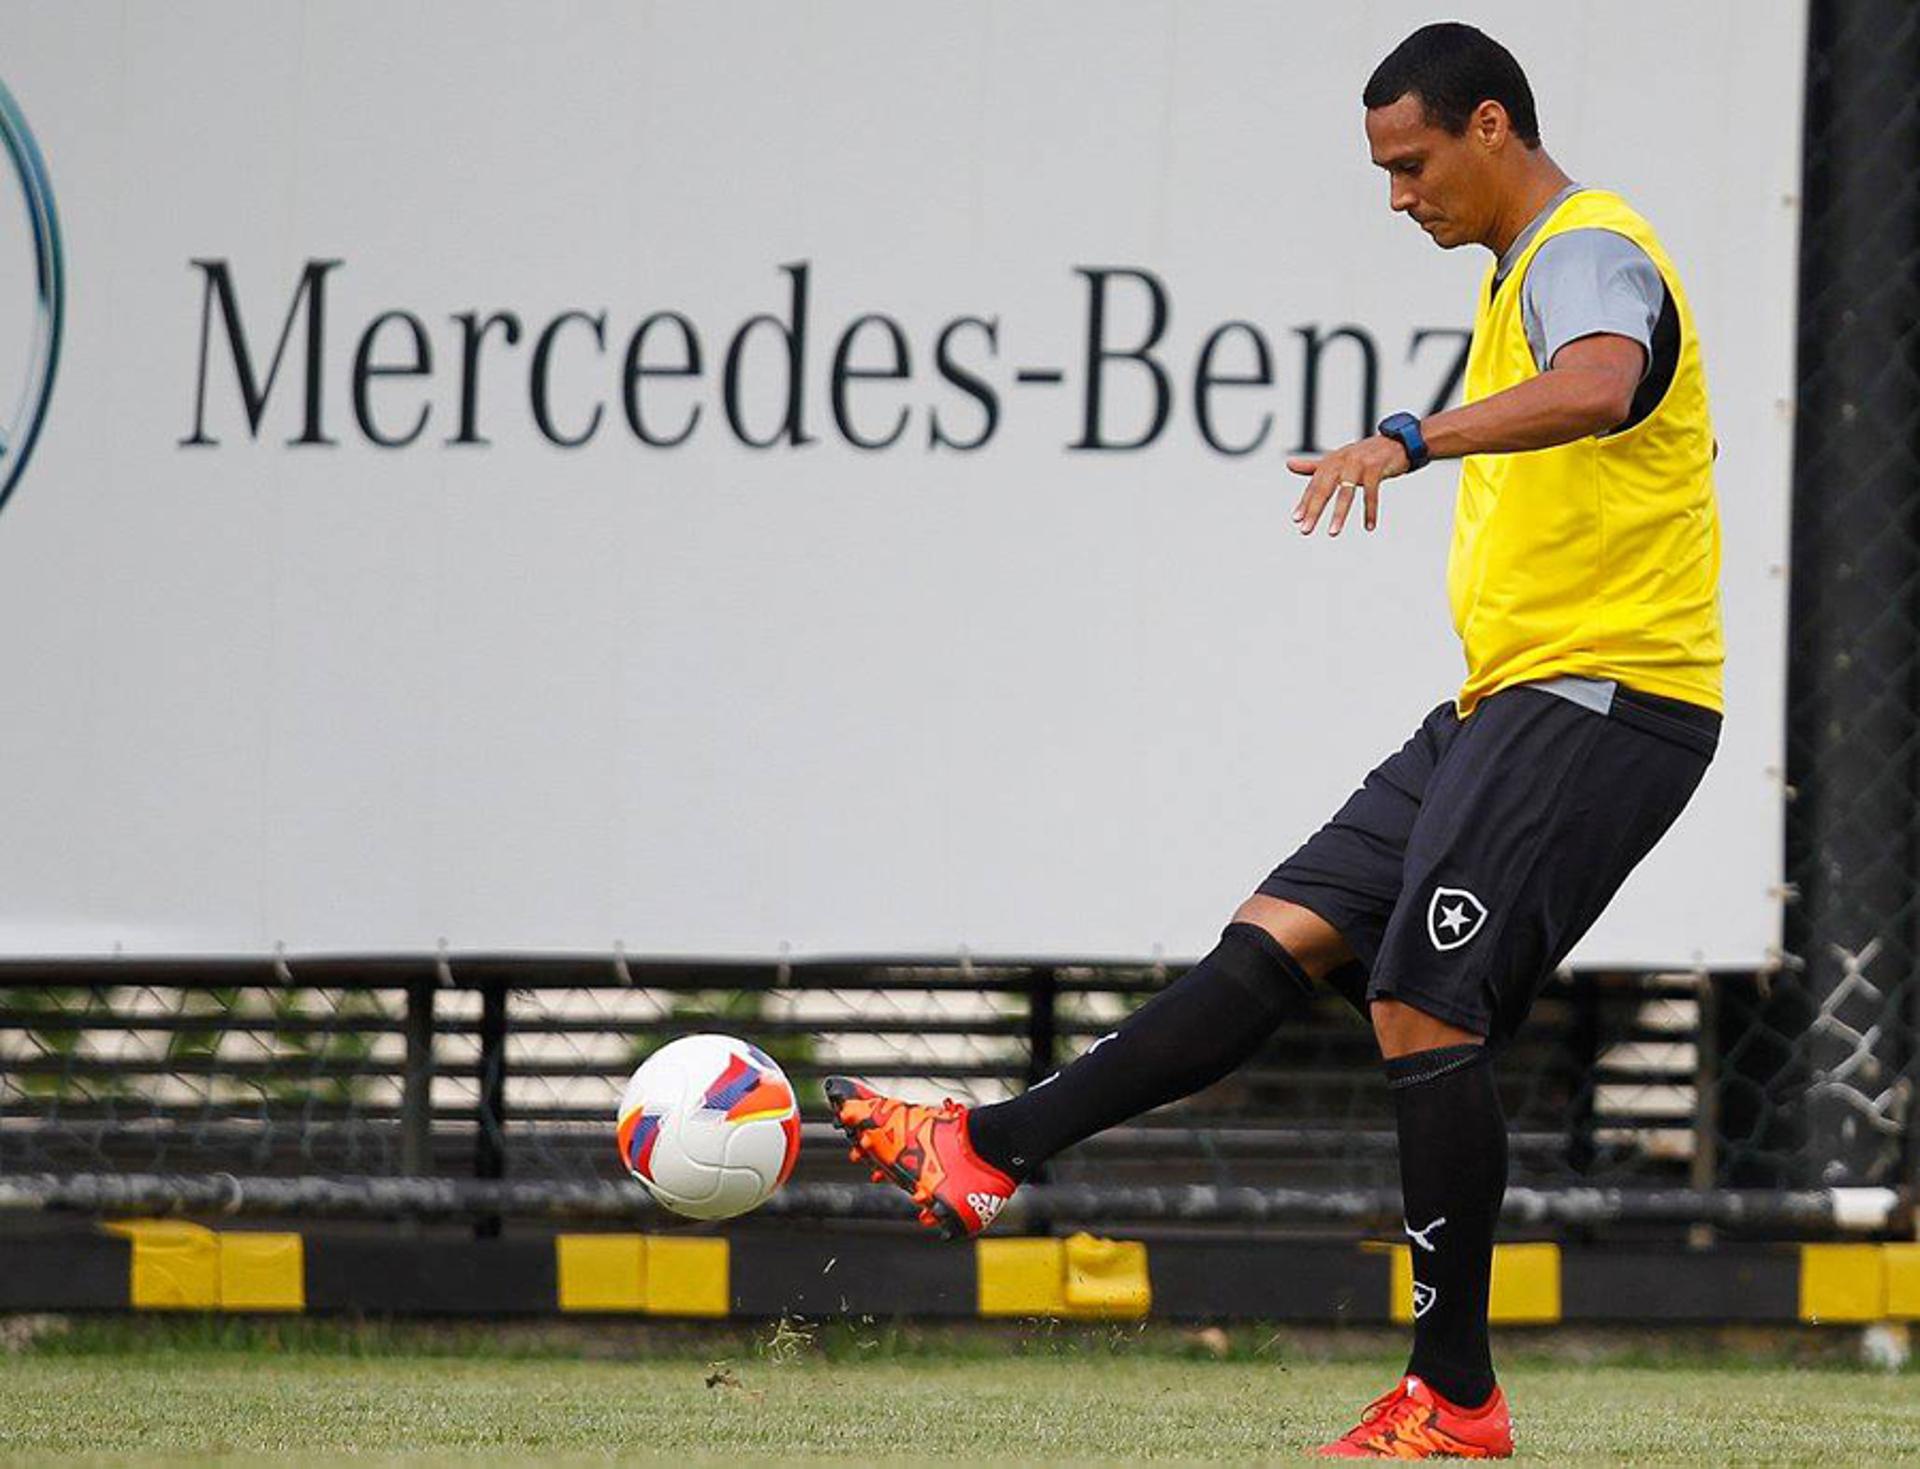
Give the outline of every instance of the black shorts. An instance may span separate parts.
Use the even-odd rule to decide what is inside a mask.
[[[1489,696],[1462,722],[1450,701],[1434,709],[1402,748],[1375,768],[1329,823],[1275,869],[1257,891],[1307,907],[1339,931],[1360,961],[1331,980],[1364,1013],[1366,1000],[1390,997],[1479,1035],[1504,1039],[1517,1029],[1541,987],[1684,807],[1708,767],[1718,739],[1720,716],[1705,708],[1619,687],[1606,715],[1552,693],[1522,685]]]

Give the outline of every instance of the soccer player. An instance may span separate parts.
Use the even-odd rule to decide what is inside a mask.
[[[1519,1026],[1539,989],[1689,800],[1716,750],[1722,705],[1714,441],[1695,322],[1674,266],[1649,224],[1615,193],[1574,183],[1541,146],[1533,92],[1511,53],[1475,28],[1450,22],[1416,30],[1378,66],[1362,92],[1371,162],[1387,172],[1389,202],[1443,249],[1480,244],[1494,256],[1478,293],[1462,406],[1423,418],[1395,412],[1371,436],[1288,468],[1308,477],[1293,518],[1301,533],[1341,533],[1357,503],[1368,531],[1378,524],[1382,483],[1445,457],[1462,461],[1447,583],[1466,679],[1234,913],[1217,946],[1190,971],[1045,1082],[1000,1105],[910,1105],[839,1077],[825,1089],[857,1158],[912,1193],[923,1223],[958,1237],[985,1229],[1025,1176],[1061,1148],[1220,1079],[1259,1050],[1299,993],[1327,982],[1372,1022],[1395,1109],[1405,1220],[1413,1268],[1414,1343],[1406,1375],[1322,1454],[1339,1457],[1504,1457],[1512,1452],[1511,1416],[1491,1365],[1487,1316],[1493,1237],[1507,1178],[1507,1140],[1488,1055]]]

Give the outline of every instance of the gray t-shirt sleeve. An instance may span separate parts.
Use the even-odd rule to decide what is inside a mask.
[[[1545,372],[1560,348],[1577,339],[1601,332],[1633,338],[1643,346],[1642,378],[1650,365],[1652,335],[1666,290],[1658,270],[1646,253],[1625,236],[1602,228],[1582,228],[1552,236],[1538,248],[1526,272],[1522,304],[1525,329],[1537,368]]]

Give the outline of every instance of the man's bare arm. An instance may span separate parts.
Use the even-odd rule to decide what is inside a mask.
[[[1627,417],[1645,362],[1644,348],[1629,337],[1598,333],[1566,344],[1555,356],[1548,371],[1477,402],[1442,412],[1422,420],[1421,431],[1433,458],[1454,458],[1476,453],[1518,452],[1550,447],[1611,430]]]
[[[1484,399],[1422,419],[1421,431],[1433,459],[1478,453],[1520,452],[1554,446],[1611,430],[1627,417],[1645,362],[1644,348],[1630,337],[1598,333],[1569,343],[1557,352],[1548,371]],[[1289,470],[1310,476],[1293,517],[1303,534],[1312,534],[1329,503],[1335,505],[1328,533],[1337,535],[1343,527],[1357,493],[1362,497],[1366,529],[1376,527],[1381,481],[1409,472],[1407,453],[1398,440],[1376,434],[1318,458],[1289,458]]]

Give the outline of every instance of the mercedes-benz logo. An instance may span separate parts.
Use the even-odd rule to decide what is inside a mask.
[[[4,143],[20,205],[18,214],[0,200],[0,508],[5,504],[29,461],[48,407],[60,352],[64,313],[64,268],[56,210],[46,163],[13,95],[0,83],[0,143]]]

